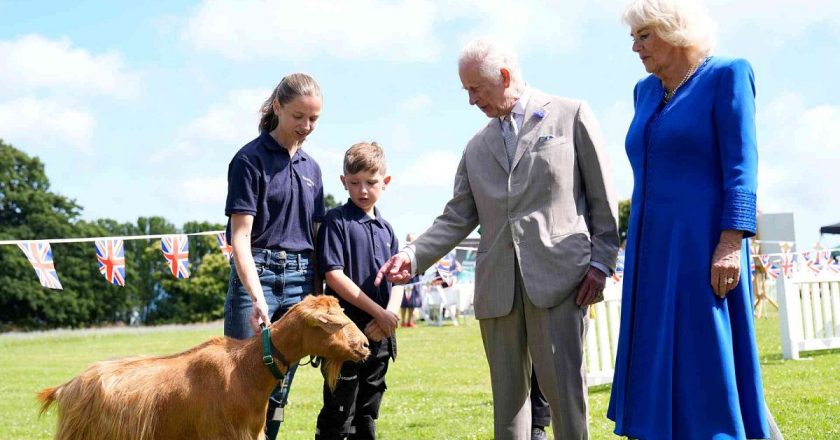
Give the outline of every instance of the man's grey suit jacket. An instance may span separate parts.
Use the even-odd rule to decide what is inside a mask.
[[[505,316],[511,311],[514,294],[514,264],[519,264],[528,297],[537,307],[548,308],[556,306],[573,294],[593,261],[614,270],[619,241],[617,225],[617,210],[605,148],[595,120],[587,104],[581,101],[552,96],[533,90],[526,108],[514,158],[509,168],[499,120],[495,117],[468,142],[457,170],[452,198],[430,228],[413,242],[417,267],[422,272],[458,244],[480,224],[481,238],[477,253],[474,306],[477,319]]]

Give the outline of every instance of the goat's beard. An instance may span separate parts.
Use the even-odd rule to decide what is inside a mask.
[[[325,369],[326,373],[326,377],[327,385],[332,393],[335,389],[337,382],[338,378],[339,378],[343,362],[337,360],[331,359],[326,359]]]

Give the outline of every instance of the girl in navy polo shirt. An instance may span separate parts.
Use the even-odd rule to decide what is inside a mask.
[[[262,106],[259,127],[260,135],[239,150],[230,163],[228,173],[228,191],[225,212],[229,219],[226,232],[233,247],[232,269],[224,310],[224,331],[226,336],[241,339],[249,338],[259,332],[259,324],[269,325],[305,296],[315,292],[314,251],[316,229],[325,214],[321,169],[314,159],[301,149],[303,142],[314,129],[322,108],[322,94],[317,82],[307,74],[297,73],[284,77]],[[267,416],[266,437],[273,440],[276,436],[296,366],[291,366],[283,385],[277,388],[270,399]]]

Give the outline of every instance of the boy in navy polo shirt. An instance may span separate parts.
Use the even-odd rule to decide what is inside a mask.
[[[382,218],[375,205],[381,193],[389,182],[383,150],[375,143],[357,143],[345,152],[343,173],[341,180],[350,197],[347,203],[328,212],[318,232],[318,249],[319,267],[327,283],[326,293],[337,296],[345,312],[359,328],[363,328],[370,341],[370,356],[362,362],[344,362],[335,390],[331,391],[325,382],[323,389],[324,404],[317,420],[316,439],[373,439],[382,396],[386,388],[385,377],[390,359],[396,359],[396,340],[394,334],[398,319],[394,312],[387,310],[391,291],[391,283],[381,283],[379,287],[373,284],[379,268],[398,250],[398,241],[390,224]]]

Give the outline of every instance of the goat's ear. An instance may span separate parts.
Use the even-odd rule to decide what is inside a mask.
[[[346,315],[329,314],[324,312],[320,312],[313,315],[316,324],[328,332],[331,333],[335,332],[352,322]]]

